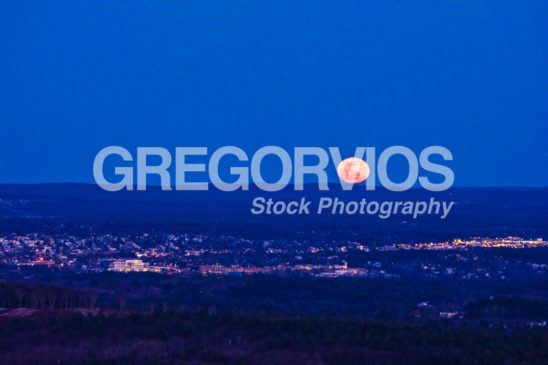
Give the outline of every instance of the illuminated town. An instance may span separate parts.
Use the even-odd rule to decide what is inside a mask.
[[[399,244],[387,247],[394,247],[399,249],[430,250],[439,250],[462,249],[475,247],[492,248],[513,248],[517,249],[521,248],[546,247],[548,243],[541,238],[534,239],[526,239],[510,236],[505,238],[484,238],[478,237],[465,240],[463,239],[456,239],[446,242],[407,244]]]
[[[509,250],[548,247],[548,243],[541,238],[525,239],[519,237],[455,239],[451,241],[408,244],[401,243],[376,247],[366,243],[353,241],[322,242],[279,240],[256,240],[224,235],[190,234],[133,235],[91,234],[85,237],[78,237],[71,235],[52,235],[35,233],[23,235],[5,235],[0,238],[0,264],[17,267],[42,266],[64,271],[83,272],[146,272],[187,275],[243,275],[247,274],[308,275],[322,277],[354,276],[359,277],[397,277],[410,273],[433,276],[444,275],[458,275],[464,278],[487,277],[496,277],[503,280],[511,273],[527,270],[544,273],[548,265],[542,262],[520,261],[507,254],[496,255],[484,260],[481,254],[482,249]],[[412,262],[400,254],[406,251],[426,251],[439,252],[434,258],[428,257]]]

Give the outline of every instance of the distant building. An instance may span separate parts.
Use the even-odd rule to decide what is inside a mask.
[[[113,262],[113,265],[110,271],[125,272],[144,272],[149,271],[150,268],[148,263],[146,263],[141,260],[132,259],[134,260],[117,260]]]
[[[440,318],[445,318],[450,319],[456,316],[457,316],[458,312],[440,312]]]

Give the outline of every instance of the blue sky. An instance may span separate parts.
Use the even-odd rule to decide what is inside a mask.
[[[95,154],[107,145],[121,145],[131,150],[138,146],[206,146],[212,149],[225,145],[237,145],[251,152],[264,145],[278,145],[290,150],[295,146],[339,146],[350,154],[356,146],[375,146],[380,149],[402,144],[418,152],[429,145],[442,145],[452,150],[456,186],[547,186],[548,88],[548,3],[517,1],[427,1],[418,3],[374,2],[265,2],[255,1],[197,2],[75,1],[49,2],[3,1],[0,5],[0,183],[93,182],[92,165]]]

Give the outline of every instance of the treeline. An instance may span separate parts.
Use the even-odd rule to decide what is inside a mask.
[[[40,311],[28,316],[0,317],[0,363],[10,364],[51,363],[62,364],[85,363],[143,364],[158,363],[277,364],[398,364],[543,364],[548,357],[548,337],[543,329],[508,332],[501,328],[482,329],[474,328],[460,328],[436,323],[417,325],[396,321],[378,321],[331,317],[296,317],[254,313],[177,310],[156,310],[152,312],[98,312],[93,315],[85,315],[75,311]]]
[[[16,283],[7,283],[4,281],[0,281],[0,307],[7,308],[18,308],[49,309],[61,309],[90,308],[94,307],[97,301],[98,293],[94,291],[84,292],[68,288],[41,284],[32,285]]]
[[[464,308],[468,318],[523,318],[539,320],[548,320],[548,300],[535,298],[509,297],[498,297],[489,299],[481,299],[468,303]]]
[[[439,313],[456,311],[465,318],[461,320],[477,323],[484,318],[490,323],[502,323],[514,327],[533,320],[548,321],[548,301],[546,297],[546,280],[536,280],[499,283],[493,280],[456,281],[452,278],[426,279],[366,279],[340,278],[336,280],[318,278],[298,277],[285,278],[263,275],[236,277],[191,277],[163,276],[151,273],[131,274],[103,273],[82,278],[76,275],[64,276],[53,274],[39,283],[16,281],[0,281],[0,308],[66,309],[83,308],[95,308],[148,311],[158,308],[164,311],[185,306],[196,309],[215,307],[220,312],[227,312],[237,308],[243,311],[268,311],[281,314],[318,316],[323,315],[338,315],[355,317],[413,321],[440,320]],[[416,316],[417,304],[428,301],[428,306],[421,309],[420,318]],[[537,293],[534,298],[531,293]]]

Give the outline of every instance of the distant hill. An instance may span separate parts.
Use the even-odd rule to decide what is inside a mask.
[[[75,229],[83,225],[102,231],[125,230],[137,231],[156,230],[177,232],[184,231],[205,231],[256,237],[273,238],[280,237],[292,239],[311,237],[324,240],[343,239],[366,240],[370,242],[432,241],[450,238],[473,236],[502,236],[515,235],[534,238],[548,236],[548,188],[454,188],[437,194],[420,189],[412,189],[406,192],[396,193],[380,189],[372,192],[356,188],[350,192],[341,190],[338,184],[330,185],[330,191],[317,191],[315,185],[307,185],[304,191],[295,191],[290,187],[276,193],[266,193],[252,186],[249,191],[224,192],[214,189],[207,191],[162,191],[157,187],[151,187],[146,191],[107,192],[92,184],[0,184],[0,231],[4,232],[55,229],[62,223],[66,229]],[[447,218],[442,220],[439,216],[422,216],[416,219],[403,215],[395,215],[386,220],[374,215],[253,215],[250,211],[253,199],[259,196],[286,201],[297,200],[303,197],[316,202],[321,197],[337,197],[344,201],[366,199],[370,201],[427,201],[432,197],[439,201],[454,201],[455,204]]]

